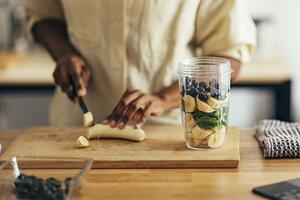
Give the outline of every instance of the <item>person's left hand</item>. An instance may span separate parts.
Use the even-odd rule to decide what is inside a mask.
[[[109,124],[113,128],[117,127],[121,129],[124,128],[127,123],[131,120],[135,122],[135,128],[139,128],[143,126],[143,125],[150,116],[160,116],[166,112],[166,107],[167,107],[165,102],[162,98],[157,95],[148,94],[143,92],[139,90],[128,90],[122,95],[121,99],[112,112],[102,123],[105,124]]]

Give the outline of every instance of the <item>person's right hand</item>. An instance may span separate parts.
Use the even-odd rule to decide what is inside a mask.
[[[76,96],[85,96],[86,94],[86,88],[89,80],[91,76],[91,70],[83,58],[75,54],[68,54],[70,55],[65,55],[60,57],[57,61],[56,67],[53,76],[56,84],[60,86],[63,92],[65,92],[72,101],[76,100]],[[70,84],[69,78],[71,75],[74,81],[75,87],[76,88],[73,88],[71,82]]]

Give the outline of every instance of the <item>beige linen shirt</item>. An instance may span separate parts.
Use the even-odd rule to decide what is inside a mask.
[[[170,85],[177,80],[176,70],[181,59],[193,56],[206,55],[229,56],[243,61],[247,61],[255,43],[255,27],[246,9],[240,0],[25,0],[25,6],[27,10],[29,27],[38,21],[47,18],[56,18],[66,22],[70,40],[72,44],[88,62],[93,72],[92,80],[89,84],[86,99],[96,121],[101,121],[109,114],[127,88],[138,89],[150,93],[156,92]],[[50,123],[56,125],[68,125],[81,124],[81,118],[82,114],[78,106],[73,103],[57,88],[50,110]],[[159,118],[150,118],[151,122],[172,123],[180,123],[180,111],[175,109]]]

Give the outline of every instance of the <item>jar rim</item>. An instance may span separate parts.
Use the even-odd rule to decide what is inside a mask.
[[[200,56],[198,57],[194,57],[183,59],[183,60],[179,62],[179,66],[177,72],[180,75],[197,76],[218,75],[229,74],[233,72],[232,68],[231,70],[231,65],[229,60],[225,58],[220,57],[208,56]]]

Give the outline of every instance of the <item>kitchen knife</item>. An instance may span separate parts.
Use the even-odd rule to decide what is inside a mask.
[[[81,109],[83,113],[83,122],[84,126],[93,126],[95,124],[93,118],[92,114],[88,108],[82,96],[77,96],[75,88],[76,88],[75,83],[75,81],[72,75],[69,75],[69,81],[71,84],[73,88],[73,92],[74,96],[76,96],[78,98],[78,102]]]

